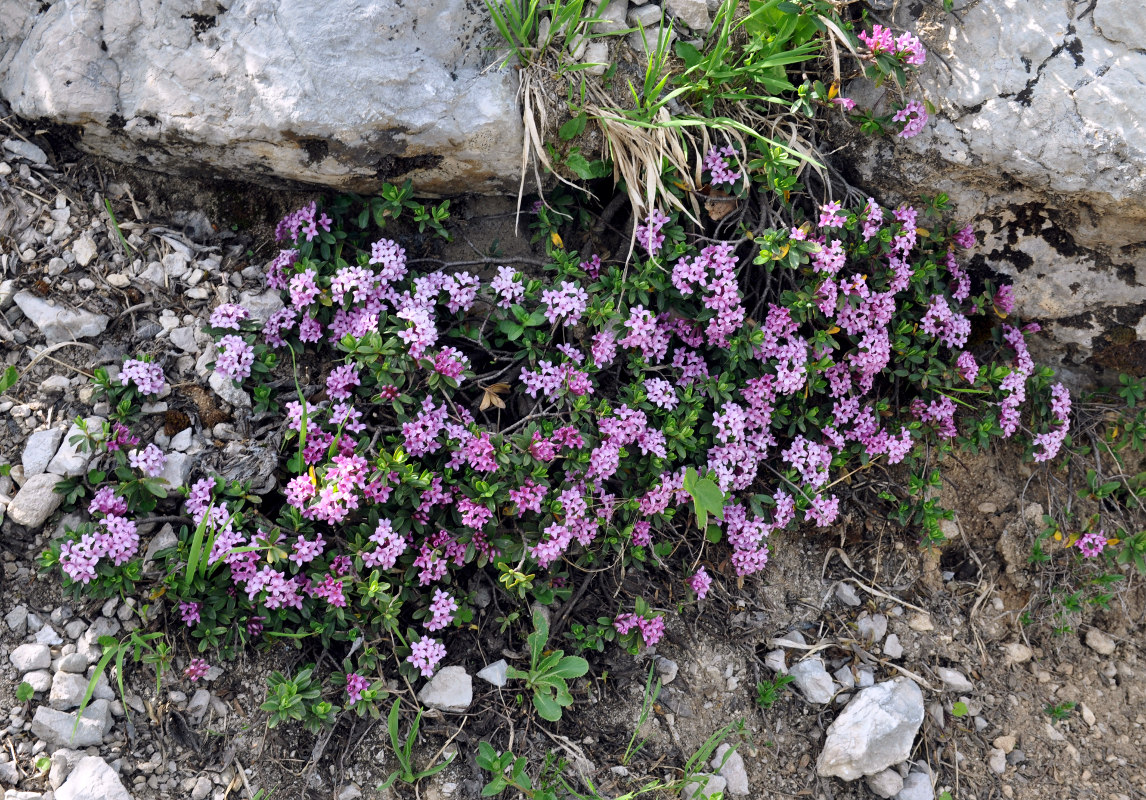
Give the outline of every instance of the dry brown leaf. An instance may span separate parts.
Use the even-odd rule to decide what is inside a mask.
[[[499,395],[507,393],[511,388],[508,384],[502,383],[497,383],[483,388],[483,395],[480,403],[479,410],[484,411],[491,407],[495,407],[499,409],[506,409],[506,403]]]
[[[718,221],[724,218],[735,209],[739,199],[723,191],[713,189],[707,199],[705,205],[705,209],[710,218],[714,221]]]

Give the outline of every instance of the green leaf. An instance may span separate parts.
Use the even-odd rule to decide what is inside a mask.
[[[967,715],[969,712],[968,706],[964,702],[958,701],[953,704],[952,709],[952,715],[957,718],[961,718]]]
[[[567,158],[565,162],[568,167],[583,180],[589,180],[597,176],[592,164],[580,153],[571,153]]]
[[[22,703],[27,702],[32,699],[35,691],[31,684],[25,681],[20,683],[17,689],[17,700]]]
[[[580,113],[560,126],[558,133],[562,140],[569,141],[581,134],[585,129],[588,119],[586,114]]]
[[[0,376],[0,393],[4,392],[16,384],[19,378],[19,373],[15,366],[8,366]]]
[[[553,697],[538,693],[533,694],[533,703],[540,716],[544,719],[551,722],[556,722],[560,720],[562,713],[561,707]]]
[[[584,676],[588,671],[588,662],[583,658],[576,656],[566,656],[560,660],[556,668],[551,671],[550,674],[567,679]]]

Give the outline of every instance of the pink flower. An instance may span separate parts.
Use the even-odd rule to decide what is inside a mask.
[[[856,102],[850,98],[839,96],[832,100],[832,103],[842,107],[846,111],[850,111],[854,110],[856,106]]]
[[[201,604],[197,602],[180,602],[179,609],[182,619],[189,628],[200,622],[200,614]]]
[[[141,451],[134,450],[129,453],[129,462],[131,467],[139,470],[148,477],[157,477],[162,473],[166,460],[166,455],[152,442]]]
[[[690,586],[696,594],[698,600],[702,600],[707,596],[712,584],[712,579],[707,573],[705,567],[700,566],[688,582]]]
[[[922,131],[928,120],[928,114],[923,104],[916,100],[910,100],[904,108],[896,112],[893,116],[893,121],[906,123],[897,136],[905,139],[914,137]]]
[[[185,677],[194,682],[205,676],[210,668],[207,662],[201,658],[193,658],[183,673]]]
[[[428,678],[432,677],[438,663],[446,656],[447,650],[438,640],[427,637],[421,637],[420,639],[411,643],[411,654],[405,659],[420,671],[423,677]]]
[[[370,684],[367,679],[355,673],[350,673],[346,675],[347,681],[347,692],[350,706],[356,704],[361,697],[363,692],[368,689]]]
[[[1087,533],[1075,543],[1085,558],[1092,558],[1100,554],[1105,547],[1108,541],[1104,535],[1104,531]]]
[[[143,395],[153,395],[158,394],[163,390],[165,383],[163,370],[159,365],[134,359],[126,360],[120,370],[120,382],[124,387],[133,382]]]
[[[434,598],[429,609],[432,618],[426,623],[427,630],[436,631],[446,627],[453,621],[454,613],[458,608],[458,603],[450,594],[439,589],[435,589]]]

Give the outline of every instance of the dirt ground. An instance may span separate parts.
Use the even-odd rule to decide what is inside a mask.
[[[756,684],[777,676],[765,663],[769,653],[782,648],[787,666],[815,654],[829,670],[869,671],[877,681],[905,674],[922,686],[928,710],[911,759],[928,765],[936,795],[947,790],[955,800],[1146,797],[1146,687],[1142,654],[1146,596],[1141,580],[1122,580],[1108,609],[1074,615],[1059,633],[1044,606],[1060,577],[1027,561],[1041,510],[1029,469],[1005,448],[950,464],[940,498],[955,514],[942,549],[921,551],[915,533],[887,523],[879,506],[856,505],[831,532],[789,532],[772,540],[769,570],[739,586],[728,563],[710,565],[719,585],[707,601],[668,616],[667,634],[655,651],[679,669],[641,718],[653,652],[634,657],[614,649],[590,658],[590,675],[576,683],[574,707],[558,725],[539,724],[515,691],[475,681],[475,701],[466,714],[426,713],[414,761],[422,765],[445,751],[459,754],[449,768],[417,786],[375,791],[395,765],[384,723],[345,715],[334,730],[317,736],[287,726],[269,730],[261,711],[267,673],[299,665],[301,656],[286,647],[245,654],[208,686],[214,700],[198,725],[186,711],[192,687],[173,669],[158,692],[150,669],[130,669],[124,677],[131,719],[93,752],[116,764],[136,800],[188,796],[205,776],[213,798],[251,797],[261,788],[280,798],[420,797],[435,800],[478,797],[487,777],[475,764],[478,740],[528,757],[535,770],[563,759],[569,779],[610,799],[638,789],[654,779],[679,779],[688,760],[718,728],[743,720],[743,732],[730,734],[744,758],[753,797],[870,798],[867,785],[816,777],[815,765],[827,729],[849,694],[820,707],[788,689],[768,711],[756,705]],[[30,174],[37,186],[9,175],[0,203],[51,206],[57,196],[68,196],[78,234],[98,213],[95,193],[134,213],[119,221],[167,228],[217,252],[240,288],[255,288],[242,271],[271,258],[273,222],[304,196],[163,179],[92,160],[58,144],[50,173]],[[215,300],[131,285],[116,288],[106,278],[125,263],[104,229],[100,256],[87,271],[97,290],[83,291],[77,266],[50,276],[50,242],[31,262],[9,257],[2,280],[111,316],[112,324],[93,349],[69,348],[42,359],[9,396],[40,422],[91,412],[80,385],[48,391],[44,382],[56,374],[69,378],[148,344],[162,309],[203,319]],[[0,616],[22,604],[43,619],[99,619],[104,603],[64,598],[55,575],[38,575],[35,561],[57,524],[35,533],[5,522],[0,531]],[[455,206],[458,236],[448,248],[428,240],[405,243],[412,254],[454,261],[495,250],[504,257],[529,255],[529,239],[514,237],[514,198],[460,200]],[[23,639],[0,624],[0,709],[10,720],[0,743],[19,767],[21,791],[46,792],[50,778],[36,773],[36,738],[26,728],[31,709],[16,699],[17,678],[6,657]],[[521,658],[520,644],[495,632],[502,611],[488,579],[491,601],[473,621],[483,635],[458,631],[449,650],[472,675],[496,658]],[[29,425],[8,407],[0,417],[0,463],[18,464]],[[594,619],[619,587],[604,578],[594,583],[567,621]],[[896,659],[861,634],[874,615],[882,615],[904,650]],[[971,689],[948,691],[936,670],[954,668],[970,679]],[[173,399],[202,430],[202,409],[186,396]],[[22,342],[5,341],[7,363],[27,364]],[[1085,643],[1092,627],[1108,635],[1114,650]],[[773,640],[797,630],[805,644],[778,646]],[[1055,721],[1046,708],[1076,703],[1065,719]],[[648,599],[671,612],[679,599],[661,595]],[[17,232],[9,231],[0,246],[18,254]],[[993,748],[1007,755],[1001,772],[990,765]],[[181,649],[185,634],[174,627],[167,631]],[[643,739],[644,745],[628,760],[625,751]],[[633,573],[624,580],[638,584],[649,577]]]

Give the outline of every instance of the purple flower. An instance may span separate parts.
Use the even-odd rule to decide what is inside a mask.
[[[183,621],[189,628],[200,623],[200,616],[201,604],[198,602],[180,602],[179,609]]]
[[[427,637],[421,637],[420,639],[411,643],[411,654],[405,659],[420,671],[423,677],[428,678],[432,677],[438,663],[446,656],[446,649],[438,640]]]
[[[654,256],[660,251],[665,237],[661,232],[665,224],[669,221],[669,217],[657,209],[651,209],[643,225],[636,225],[635,234],[637,240],[646,250],[649,256]]]
[[[155,395],[160,393],[165,385],[163,370],[159,365],[134,359],[125,361],[120,371],[120,382],[124,387],[133,382],[143,395]]]
[[[566,327],[574,326],[578,323],[587,305],[588,295],[586,291],[574,283],[563,281],[559,290],[544,290],[541,299],[546,305],[545,313],[549,322],[555,325],[563,320]]]
[[[222,348],[216,357],[215,371],[233,380],[240,380],[249,377],[254,360],[254,349],[242,337],[235,335],[228,335],[220,338],[218,345]]]
[[[968,224],[954,235],[954,242],[960,247],[965,249],[969,249],[975,246],[976,242],[975,232],[972,225]]]
[[[145,475],[149,477],[157,477],[162,473],[167,457],[153,442],[141,451],[133,450],[129,455],[130,466],[134,469],[138,469]]]
[[[508,308],[515,303],[520,302],[524,295],[524,285],[517,277],[517,272],[509,266],[499,266],[497,275],[490,284],[490,288],[495,292],[498,298],[497,306],[504,308]]]
[[[212,313],[209,321],[210,327],[239,330],[241,321],[248,319],[250,315],[249,310],[241,305],[230,303],[220,304]]]
[[[205,676],[210,668],[207,662],[201,658],[193,658],[183,673],[185,677],[194,682]]]
[[[346,364],[333,369],[326,381],[327,393],[331,398],[338,400],[345,400],[351,397],[351,387],[360,386],[360,380],[357,368],[352,364]]]
[[[1079,539],[1076,544],[1083,556],[1087,558],[1092,558],[1100,554],[1108,543],[1103,531],[1094,532],[1088,533]]]
[[[701,566],[688,581],[690,586],[696,594],[698,600],[703,600],[707,595],[711,587],[713,581],[706,571],[705,567]]]
[[[369,681],[365,678],[355,673],[350,673],[346,675],[347,681],[347,692],[350,706],[356,704],[361,697],[363,692],[369,688]]]
[[[308,269],[303,272],[295,275],[289,280],[289,285],[291,304],[297,311],[305,311],[318,297],[320,290],[316,282],[317,273],[315,269]]]
[[[435,589],[434,598],[429,609],[432,618],[426,623],[426,628],[431,631],[436,631],[446,627],[453,621],[454,613],[458,608],[458,603],[450,594],[439,589]]]
[[[709,171],[711,178],[711,184],[715,186],[723,184],[733,186],[735,182],[743,178],[743,170],[738,167],[734,172],[728,159],[738,158],[737,150],[731,146],[718,147],[713,146],[706,155],[704,161],[704,168]]]
[[[1010,314],[1014,311],[1015,302],[1012,285],[1005,285],[999,287],[994,296],[993,301],[1000,311],[1005,314]]]
[[[846,216],[840,214],[841,206],[840,202],[831,202],[822,206],[820,210],[820,216],[818,222],[819,228],[839,228],[843,226],[846,221]]]
[[[452,347],[443,347],[435,357],[434,366],[435,371],[445,376],[456,380],[460,383],[463,379],[462,374],[469,366],[469,359],[460,351]]]
[[[905,107],[896,112],[893,116],[893,121],[906,123],[897,136],[905,139],[914,137],[922,131],[928,120],[928,114],[923,104],[916,100],[910,100]]]

